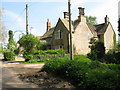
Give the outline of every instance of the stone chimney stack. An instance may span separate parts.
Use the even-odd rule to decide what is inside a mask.
[[[86,8],[78,7],[79,13],[78,20],[79,18],[80,22],[82,22],[86,23],[86,18],[84,10]]]
[[[64,19],[69,19],[69,13],[68,12],[64,12]]]
[[[51,21],[50,23],[49,19],[47,19],[47,28],[46,32],[48,32],[51,27]]]
[[[79,16],[83,15],[84,16],[85,15],[84,10],[86,8],[78,7],[79,11]]]
[[[109,18],[106,14],[105,21],[105,23],[108,24],[109,22]]]

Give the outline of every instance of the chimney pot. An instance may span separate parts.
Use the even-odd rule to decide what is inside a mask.
[[[69,19],[69,13],[68,12],[64,12],[64,19]]]
[[[86,8],[78,7],[79,11],[79,16],[84,15],[85,15],[84,10]]]
[[[106,14],[105,21],[105,23],[108,24],[109,22],[109,18]]]

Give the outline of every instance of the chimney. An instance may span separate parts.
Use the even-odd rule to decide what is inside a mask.
[[[64,19],[69,19],[69,13],[68,12],[64,12]]]
[[[78,7],[79,11],[79,16],[83,15],[84,16],[85,15],[84,10],[86,8]]]
[[[86,23],[86,19],[84,11],[85,8],[79,7],[78,6],[79,12],[79,14],[78,19],[81,21],[79,22],[83,22]]]
[[[48,32],[51,27],[51,21],[50,23],[49,19],[47,19],[47,28],[46,32]]]
[[[105,21],[105,23],[108,24],[109,22],[109,18],[106,14]]]

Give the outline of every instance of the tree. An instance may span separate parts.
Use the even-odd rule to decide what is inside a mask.
[[[8,32],[9,36],[8,43],[8,49],[12,51],[14,51],[16,46],[16,43],[14,42],[13,35],[14,37],[13,32],[12,30],[9,30],[9,34]]]
[[[40,39],[38,39],[34,36],[31,34],[26,34],[28,35],[23,35],[22,37],[18,42],[20,45],[20,47],[23,47],[26,52],[30,54],[32,54],[35,49],[36,49],[36,45],[38,44],[39,40]]]
[[[92,25],[96,25],[97,23],[97,19],[96,21],[97,18],[92,16],[88,16],[86,17],[87,21],[87,24]]]
[[[6,39],[7,34],[5,28],[6,30],[6,28],[2,20],[2,16],[4,9],[0,7],[0,42],[4,42]]]
[[[96,40],[93,38],[91,38],[90,44],[92,45],[88,47],[91,49],[91,52],[87,54],[88,58],[92,59],[93,60],[98,60],[102,62],[104,62],[105,52],[105,50],[104,43]]]

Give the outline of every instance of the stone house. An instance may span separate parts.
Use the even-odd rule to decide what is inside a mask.
[[[113,28],[110,22],[109,23],[109,19],[106,14],[105,21],[105,22],[101,24],[95,25],[91,25],[87,24],[86,19],[85,13],[84,12],[84,8],[80,7],[78,8],[79,10],[79,15],[77,19],[76,20],[72,20],[72,26],[71,24],[72,30],[72,38],[74,50],[74,54],[86,54],[90,52],[89,43],[91,38],[94,38],[104,43],[104,45],[106,49],[106,51],[113,48],[114,46],[114,38],[113,38],[115,33]],[[68,23],[69,16],[68,12],[64,12],[64,18],[59,18],[57,23],[56,26],[51,28],[51,24],[49,20],[47,22],[47,29],[46,33],[42,36],[42,39],[47,41],[48,43],[48,48],[51,49],[58,49],[62,48],[67,51],[69,52],[69,21]]]

